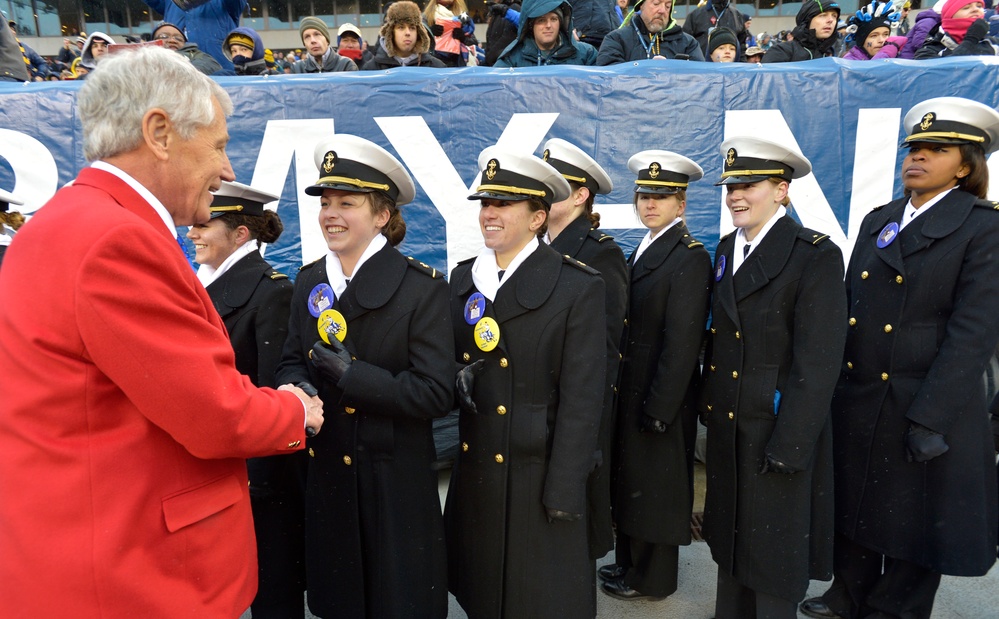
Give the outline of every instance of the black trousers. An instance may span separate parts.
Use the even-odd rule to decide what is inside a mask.
[[[837,533],[834,548],[834,578],[843,585],[848,598],[850,619],[929,619],[940,582],[941,574],[909,562],[886,556],[865,547]],[[836,600],[836,608],[840,607],[840,602]]]
[[[797,619],[797,601],[783,599],[776,596],[756,591],[745,586],[735,577],[719,569],[717,583],[715,619]]]
[[[635,590],[647,595],[659,597],[669,596],[677,590],[678,580],[679,547],[674,545],[650,543],[630,537],[619,531],[617,536],[616,551],[616,564],[628,570],[624,578],[625,584]]]

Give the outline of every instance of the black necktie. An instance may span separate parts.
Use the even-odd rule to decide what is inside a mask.
[[[746,245],[745,243],[743,250],[744,260],[747,258],[750,251],[751,245],[751,243],[747,243]]]
[[[350,280],[350,278],[345,278],[345,284],[349,284]]]
[[[502,281],[502,279],[505,273],[505,270],[499,270],[498,273],[498,277],[499,281]]]

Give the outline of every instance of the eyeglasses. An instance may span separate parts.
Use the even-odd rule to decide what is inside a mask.
[[[184,37],[181,35],[164,34],[160,34],[155,37],[156,40],[171,40],[181,42],[185,41]]]

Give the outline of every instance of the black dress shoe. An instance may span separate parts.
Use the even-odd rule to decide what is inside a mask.
[[[660,601],[666,599],[665,596],[655,596],[647,595],[631,588],[625,584],[623,579],[618,580],[609,580],[604,582],[601,586],[603,592],[608,595],[615,598],[628,601],[639,600]]]
[[[622,578],[627,572],[627,568],[625,568],[616,564],[609,564],[600,567],[597,571],[600,578],[606,581],[609,580],[616,580]]]
[[[820,597],[816,597],[807,599],[801,603],[800,608],[801,613],[809,617],[820,619],[843,619],[841,616],[831,610]]]

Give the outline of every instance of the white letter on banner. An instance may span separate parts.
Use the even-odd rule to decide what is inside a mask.
[[[281,194],[286,182],[290,162],[294,157],[296,172],[296,196],[300,225],[301,248],[303,265],[313,261],[326,254],[327,246],[320,228],[317,224],[320,205],[319,197],[306,195],[304,189],[316,181],[317,173],[313,156],[316,144],[322,137],[332,135],[334,131],[334,119],[297,119],[293,120],[271,120],[267,122],[251,183],[252,187],[277,195]],[[267,207],[276,209],[277,203],[270,203]]]
[[[900,112],[898,108],[859,110],[858,117],[854,174],[853,178],[849,220],[850,238],[844,233],[818,183],[814,172],[793,182],[790,190],[796,213],[804,226],[827,234],[843,251],[844,262],[848,263],[856,231],[864,215],[874,207],[891,200],[894,182],[894,171]],[[754,135],[800,149],[780,110],[732,110],[726,112],[725,139],[738,135]],[[724,203],[724,191],[721,197],[721,235],[733,229],[731,216]]]
[[[478,224],[478,209],[465,198],[473,191],[460,177],[447,155],[423,118],[418,116],[402,117],[378,117],[374,119],[446,222],[448,274],[459,261],[476,255],[482,247],[482,239]],[[528,153],[534,152],[558,117],[558,113],[518,113],[513,116],[497,141],[498,145]],[[478,183],[477,170],[471,185]]]
[[[15,210],[25,214],[32,213],[48,201],[56,191],[58,183],[58,170],[54,159],[48,149],[36,139],[21,132],[0,128],[0,156],[8,162],[14,172],[15,184],[13,188],[4,188],[25,204]]]

